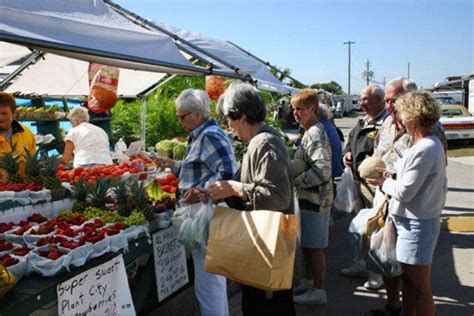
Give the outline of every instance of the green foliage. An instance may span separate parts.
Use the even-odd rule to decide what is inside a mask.
[[[179,135],[184,136],[188,134],[181,126],[176,116],[175,101],[181,92],[187,88],[204,89],[204,77],[177,76],[166,83],[147,98],[146,135],[146,146],[154,146],[159,140],[170,139]],[[126,102],[121,99],[112,110],[112,144],[116,143],[121,136],[127,144],[140,139],[140,119],[142,100],[138,99],[131,102]]]
[[[181,92],[188,88],[201,89],[205,89],[205,77],[181,76],[177,76],[170,80],[148,97],[146,104],[147,109],[146,120],[146,147],[153,146],[159,141],[167,139],[171,139],[177,136],[187,136],[188,133],[184,130],[176,116],[175,101]],[[137,99],[131,102],[127,102],[120,99],[112,110],[112,136],[111,143],[114,144],[122,137],[127,144],[140,139],[140,122],[142,99]],[[260,91],[267,106],[267,121],[278,126],[283,126],[282,122],[273,122],[272,118],[272,105],[276,104],[282,96],[281,94],[265,91]],[[216,102],[211,100],[211,117],[216,118],[221,125],[225,125],[225,122],[216,116]],[[227,86],[233,81],[228,79]],[[288,68],[288,73],[292,72]]]
[[[311,85],[311,88],[316,89],[322,89],[326,91],[330,92],[337,95],[343,94],[343,92],[342,88],[338,83],[334,81],[330,81],[329,83],[320,83]]]

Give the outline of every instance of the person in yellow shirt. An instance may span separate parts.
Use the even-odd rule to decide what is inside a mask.
[[[0,156],[7,152],[11,152],[13,147],[15,148],[14,156],[19,157],[19,161],[23,162],[25,152],[36,153],[36,145],[34,135],[29,129],[29,128],[15,120],[14,119],[16,111],[16,103],[14,98],[10,93],[0,92]],[[21,162],[19,172],[20,174],[24,174],[25,168],[24,163]],[[0,181],[5,181],[5,172],[0,169]]]

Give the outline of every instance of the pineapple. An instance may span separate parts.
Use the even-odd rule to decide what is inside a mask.
[[[108,191],[110,186],[110,179],[108,178],[103,178],[101,179],[97,179],[93,187],[92,188],[90,195],[91,196],[90,200],[90,204],[94,207],[104,210],[106,210],[107,196]]]
[[[7,173],[8,174],[7,178],[7,182],[19,183],[23,183],[24,180],[22,176],[18,173],[19,169],[19,164],[18,157],[14,157],[14,152],[15,148],[10,152],[5,152],[0,158],[0,168],[4,169]]]
[[[26,170],[26,173],[24,178],[26,183],[36,183],[40,185],[42,185],[42,178],[40,174],[40,162],[38,158],[39,154],[39,151],[36,151],[35,154],[31,154],[29,151],[25,150],[24,158]]]
[[[76,200],[72,208],[72,211],[77,212],[84,212],[84,211],[89,205],[88,201],[87,203],[88,188],[84,179],[81,179],[74,184],[73,191],[73,196]]]
[[[114,192],[116,199],[116,207],[120,215],[124,217],[128,217],[130,214],[132,210],[131,204],[129,200],[129,196],[126,182],[119,182],[114,188]]]
[[[135,210],[140,212],[144,214],[147,220],[150,221],[154,219],[155,215],[152,209],[148,203],[148,199],[144,186],[143,182],[139,183],[137,182],[133,182],[130,188],[132,201],[135,207]]]
[[[41,171],[43,171],[42,175],[43,187],[50,190],[54,189],[58,189],[62,188],[61,184],[61,180],[59,178],[56,174],[58,167],[60,163],[60,159],[56,156],[46,157],[46,165],[44,170]]]

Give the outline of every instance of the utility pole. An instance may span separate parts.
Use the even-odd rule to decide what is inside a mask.
[[[366,65],[366,72],[365,70],[362,74],[363,78],[367,81],[366,82],[368,86],[370,82],[374,75],[374,72],[372,71],[370,71],[370,62],[371,61],[367,60]]]
[[[349,96],[351,93],[350,86],[351,68],[351,45],[354,44],[355,44],[355,42],[347,41],[349,42],[344,42],[344,45],[348,45],[348,91],[347,91]]]
[[[410,78],[410,62],[408,62],[408,76],[407,76],[409,80]]]

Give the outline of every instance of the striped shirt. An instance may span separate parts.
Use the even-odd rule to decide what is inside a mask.
[[[175,162],[173,169],[173,173],[178,174],[179,180],[178,188],[181,194],[193,187],[207,188],[210,183],[220,180],[228,180],[232,179],[234,174],[237,170],[234,153],[232,147],[228,138],[224,131],[220,128],[214,120],[209,120],[194,130],[190,135],[184,160]]]

